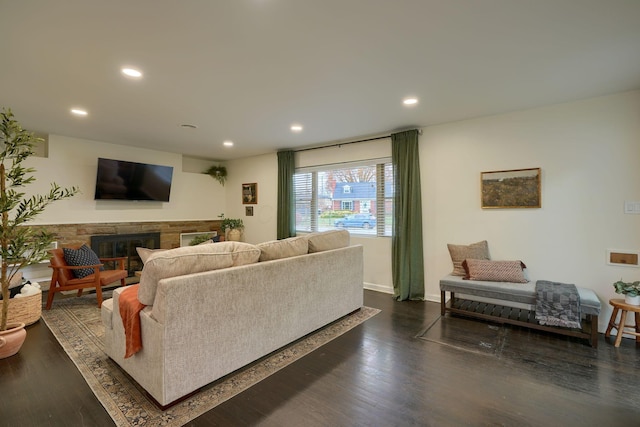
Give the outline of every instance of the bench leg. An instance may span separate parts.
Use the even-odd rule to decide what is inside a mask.
[[[444,316],[446,311],[446,293],[445,291],[441,291],[441,315]]]
[[[590,315],[591,323],[591,336],[590,343],[593,348],[597,348],[598,346],[598,316],[596,315]]]

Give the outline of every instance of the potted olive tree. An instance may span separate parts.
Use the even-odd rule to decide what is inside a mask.
[[[40,140],[31,133],[24,130],[14,117],[10,109],[4,109],[0,114],[0,235],[0,251],[1,263],[0,278],[2,293],[2,309],[0,319],[0,358],[7,357],[17,353],[26,335],[23,324],[7,325],[10,296],[9,288],[11,280],[22,268],[40,262],[48,257],[47,250],[53,240],[54,236],[42,229],[37,231],[25,225],[44,211],[47,206],[55,201],[70,197],[79,191],[77,187],[63,188],[52,182],[49,193],[27,197],[21,189],[34,181],[35,168],[25,167],[21,163],[34,154],[33,147]],[[22,335],[22,339],[16,342],[14,334]]]

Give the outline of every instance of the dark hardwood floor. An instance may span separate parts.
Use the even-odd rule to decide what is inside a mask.
[[[617,350],[600,335],[599,349],[592,349],[583,341],[510,327],[500,328],[484,322],[458,318],[439,320],[439,304],[426,302],[394,302],[389,295],[365,290],[365,305],[382,309],[380,314],[191,422],[191,426],[237,425],[298,426],[640,426],[640,351],[632,340],[626,339]],[[27,341],[18,355],[0,361],[0,426],[109,426],[113,423],[44,323],[40,321],[29,327]],[[487,353],[472,348],[487,331],[496,339]],[[433,324],[428,341],[415,336]]]

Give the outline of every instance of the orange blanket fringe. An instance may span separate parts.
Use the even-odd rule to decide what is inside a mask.
[[[142,349],[141,330],[141,325],[139,313],[146,306],[139,302],[137,297],[139,284],[129,286],[120,293],[119,302],[119,309],[121,318],[123,323],[126,341],[126,345],[125,358],[130,357]]]

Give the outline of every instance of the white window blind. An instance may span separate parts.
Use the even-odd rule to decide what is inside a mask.
[[[297,169],[294,175],[294,188],[296,208],[296,230],[302,232],[322,231],[341,228],[347,229],[350,233],[378,236],[392,236],[393,198],[393,169],[389,158],[384,158],[345,164],[318,166]]]

